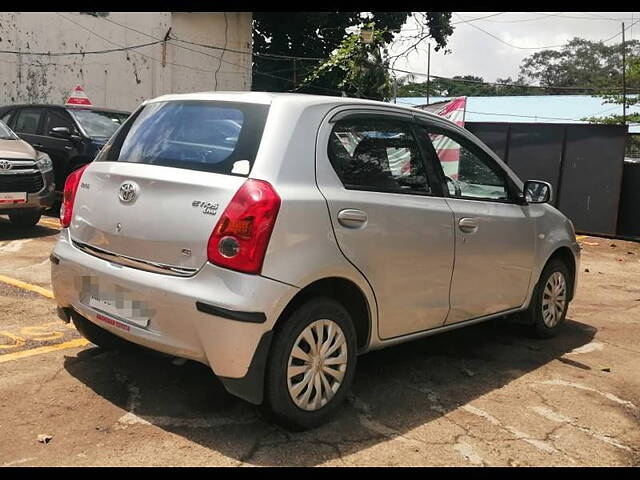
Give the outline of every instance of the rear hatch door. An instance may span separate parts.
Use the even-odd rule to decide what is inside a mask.
[[[269,105],[246,103],[207,101],[171,101],[150,103],[134,114],[107,144],[94,162],[85,170],[76,194],[70,233],[75,244],[89,252],[118,263],[171,274],[192,274],[203,266],[207,259],[207,244],[216,222],[249,173],[257,152]]]

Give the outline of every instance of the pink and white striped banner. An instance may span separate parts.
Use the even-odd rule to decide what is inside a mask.
[[[430,136],[434,147],[442,165],[445,175],[453,179],[457,179],[459,169],[460,145],[448,137],[442,135],[434,134]],[[466,105],[466,97],[457,97],[444,105],[441,109],[433,112],[437,115],[442,116],[454,122],[459,126],[464,127],[464,121]]]

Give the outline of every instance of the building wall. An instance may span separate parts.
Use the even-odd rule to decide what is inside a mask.
[[[0,53],[0,105],[16,103],[64,103],[73,87],[80,84],[94,105],[127,110],[132,110],[144,100],[168,93],[221,90],[251,90],[251,54],[212,49],[172,40],[166,44],[162,43],[125,51],[71,56],[38,56],[25,54]],[[105,50],[147,43],[164,38],[170,27],[172,38],[251,53],[251,13],[236,12],[192,13],[152,12],[100,12],[105,17],[76,13],[0,12],[0,50],[24,52],[75,52]]]

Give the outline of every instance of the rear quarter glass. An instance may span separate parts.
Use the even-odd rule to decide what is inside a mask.
[[[140,163],[225,174],[248,176],[255,159],[263,133],[269,105],[215,101],[169,101],[149,103],[137,110],[126,122],[118,132],[105,146],[96,161]]]

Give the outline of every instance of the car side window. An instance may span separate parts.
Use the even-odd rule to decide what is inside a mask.
[[[6,125],[8,126],[9,125],[9,121],[12,113],[12,111],[10,111],[8,112],[0,118],[0,122],[1,121]]]
[[[59,127],[68,127],[71,133],[75,133],[76,129],[74,124],[70,116],[65,112],[59,110],[53,109],[48,109],[47,116],[45,121],[44,134],[48,136],[52,128]]]
[[[38,129],[43,112],[44,113],[42,109],[29,108],[23,109],[18,112],[15,122],[14,130],[16,133],[31,134],[38,134]]]
[[[331,133],[328,148],[328,156],[334,168],[346,189],[380,191],[398,193],[431,193],[423,159],[410,125],[401,121],[389,119],[351,119],[347,118],[336,123]]]
[[[495,162],[471,142],[446,130],[434,127],[421,127],[419,129],[432,144],[441,166],[446,179],[449,196],[459,198],[505,201],[509,199],[509,190],[506,175]]]

